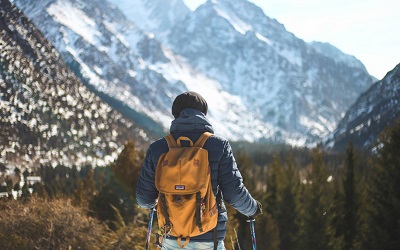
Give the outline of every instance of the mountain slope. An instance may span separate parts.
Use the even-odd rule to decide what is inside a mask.
[[[392,125],[396,120],[400,119],[400,63],[380,81],[376,82],[371,88],[359,97],[355,103],[349,110],[339,124],[337,128],[326,140],[326,144],[330,147],[336,150],[342,150],[347,147],[348,143],[352,141],[354,145],[364,148],[369,149],[377,142],[378,136],[386,127]]]
[[[263,121],[269,121],[275,126],[287,131],[298,140],[304,139],[308,142],[316,141],[325,136],[336,127],[337,123],[359,94],[366,90],[372,84],[373,79],[368,73],[363,65],[355,60],[349,61],[338,61],[297,38],[291,33],[286,31],[283,25],[265,15],[260,8],[245,0],[232,1],[224,0],[213,0],[205,3],[183,21],[175,26],[171,32],[168,41],[169,45],[175,53],[181,55],[198,71],[220,82],[224,90],[240,96],[247,107],[260,116]]]
[[[210,104],[209,118],[218,134],[235,140],[243,139],[252,141],[264,137],[270,138],[277,129],[273,128],[268,122],[261,121],[244,107],[241,100],[227,91],[223,91],[218,82],[196,72],[176,55],[161,45],[158,40],[142,31],[134,24],[124,17],[120,10],[105,2],[99,7],[96,1],[85,1],[85,5],[79,5],[73,0],[46,0],[34,3],[24,0],[14,1],[34,23],[38,25],[46,36],[54,45],[71,68],[90,88],[105,99],[109,99],[124,105],[125,109],[130,109],[129,113],[135,113],[140,115],[129,115],[140,125],[145,125],[152,120],[137,119],[144,116],[149,117],[163,126],[153,122],[148,128],[159,135],[168,128],[172,119],[171,113],[171,106],[174,98],[179,94],[190,89],[199,92],[207,99]]]
[[[336,56],[327,55],[326,50],[322,52],[286,31],[283,25],[265,15],[260,8],[245,0],[230,1],[224,0],[208,1],[194,12],[187,12],[180,1],[112,1],[114,5],[104,0],[100,6],[97,1],[55,0],[32,1],[26,0],[15,0],[16,5],[34,22],[54,45],[71,68],[89,88],[140,125],[145,126],[158,135],[166,132],[172,119],[170,109],[175,96],[186,90],[194,90],[203,95],[209,103],[210,111],[208,116],[218,134],[233,140],[268,140],[284,142],[295,145],[314,144],[332,131],[359,94],[370,86],[373,80],[364,67],[353,60],[335,60]],[[158,31],[151,29],[152,25],[166,19],[175,21],[169,23],[170,30]],[[162,11],[154,11],[158,3],[166,8],[169,16]],[[143,15],[133,15],[128,12],[145,8]]]
[[[157,84],[164,85],[175,92],[179,91],[174,85],[166,81],[162,75],[154,68],[148,66],[168,61],[163,52],[158,41],[143,32],[125,18],[119,9],[111,6],[108,2],[104,2],[100,5],[95,1],[85,1],[84,4],[78,1],[67,1],[45,0],[38,2],[34,2],[29,1],[15,1],[16,5],[37,25],[45,36],[57,49],[65,61],[84,83],[106,99],[118,104],[113,106],[133,119],[140,125],[146,126],[154,133],[163,134],[164,127],[154,121],[154,119],[169,120],[169,115],[151,108],[153,106],[165,106],[166,99],[155,96],[154,90]],[[123,110],[118,108],[124,106]]]
[[[0,0],[0,52],[0,121],[2,129],[0,137],[0,151],[2,163],[33,167],[42,164],[63,164],[67,165],[98,164],[108,164],[114,160],[127,139],[135,139],[137,143],[146,143],[149,139],[145,132],[132,122],[128,121],[86,88],[64,63],[56,50],[24,15],[7,0]]]
[[[109,2],[114,4],[123,12],[126,17],[144,31],[154,33],[158,37],[165,37],[173,26],[177,23],[181,22],[190,12],[189,8],[184,3],[182,0],[137,0],[133,1],[127,0],[109,0]]]

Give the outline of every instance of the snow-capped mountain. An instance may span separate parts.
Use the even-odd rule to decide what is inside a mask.
[[[0,122],[1,126],[0,143],[0,163],[8,165],[22,167],[32,167],[47,164],[81,165],[85,164],[98,165],[108,164],[116,159],[126,140],[133,139],[139,144],[144,144],[152,139],[148,137],[144,129],[139,128],[135,123],[127,120],[85,87],[64,62],[57,51],[22,13],[7,0],[0,0]]]
[[[335,128],[349,106],[372,84],[373,80],[359,61],[338,51],[331,53],[326,49],[308,44],[286,30],[282,24],[266,16],[260,8],[245,0],[228,1],[224,0],[208,1],[192,13],[182,5],[182,0],[170,1],[155,0],[121,1],[114,0],[104,1],[52,0],[14,0],[15,4],[33,21],[54,45],[71,68],[93,91],[140,125],[144,125],[160,134],[166,131],[172,119],[170,112],[173,98],[183,91],[194,90],[203,95],[209,103],[210,110],[208,116],[217,134],[236,140],[277,140],[299,145],[310,144],[320,140]],[[158,29],[161,23],[167,26]]]
[[[262,120],[271,122],[274,126],[287,131],[292,139],[305,143],[315,141],[325,136],[336,127],[337,123],[357,97],[373,83],[373,79],[368,73],[362,63],[353,57],[346,55],[330,45],[317,43],[308,44],[291,33],[285,30],[284,26],[276,21],[267,17],[259,7],[245,0],[211,0],[201,6],[183,21],[177,24],[170,33],[168,43],[174,52],[180,55],[199,72],[204,73],[207,77],[218,80],[224,90],[239,96],[243,101],[245,106]]]
[[[210,104],[209,118],[218,134],[234,139],[240,139],[253,140],[264,137],[271,137],[276,130],[266,122],[261,121],[246,109],[239,98],[221,89],[218,82],[194,71],[178,57],[169,50],[162,47],[154,37],[144,32],[126,18],[114,5],[104,2],[101,6],[95,1],[85,1],[84,5],[72,0],[49,0],[37,2],[18,0],[16,4],[35,23],[60,52],[62,56],[70,66],[85,83],[105,99],[119,103],[129,115],[140,125],[145,125],[154,131],[160,131],[156,124],[149,119],[143,121],[142,117],[147,116],[160,123],[165,130],[169,127],[172,118],[171,107],[173,100],[179,93],[189,90],[194,90],[204,95]]]
[[[162,74],[157,71],[157,64],[169,61],[162,50],[158,41],[150,35],[143,32],[134,24],[127,20],[121,11],[105,1],[101,5],[96,1],[75,1],[63,0],[25,1],[15,1],[16,5],[35,23],[58,50],[66,62],[81,79],[94,90],[106,98],[124,107],[126,113],[142,125],[148,125],[154,131],[164,130],[161,126],[153,122],[146,115],[163,120],[171,120],[164,110],[157,110],[157,107],[163,107],[170,98],[157,94],[156,89],[168,88],[172,93],[180,91],[179,85],[166,81]]]
[[[327,138],[326,143],[327,146],[337,150],[344,150],[350,141],[356,146],[367,149],[371,149],[377,141],[379,134],[387,127],[391,125],[400,118],[400,63],[380,81],[376,82],[370,89],[360,96],[356,102],[349,110],[334,132]]]

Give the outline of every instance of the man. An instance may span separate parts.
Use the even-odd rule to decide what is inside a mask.
[[[208,151],[208,156],[211,172],[211,181],[214,194],[216,197],[218,188],[222,193],[219,199],[218,216],[218,221],[215,240],[214,236],[215,232],[212,230],[201,235],[191,238],[189,244],[183,249],[214,249],[214,241],[216,241],[219,249],[225,249],[223,241],[226,233],[227,212],[223,201],[227,202],[244,215],[254,217],[262,212],[261,204],[255,200],[244,186],[242,177],[237,167],[232,151],[231,147],[228,141],[218,136],[212,135],[205,143],[203,147]],[[213,129],[206,117],[208,109],[207,103],[203,97],[197,93],[193,92],[186,92],[177,96],[172,105],[172,113],[175,119],[171,123],[170,131],[175,140],[181,136],[185,136],[189,138],[194,142],[205,132],[214,133]],[[136,194],[136,198],[139,206],[149,209],[153,208],[157,202],[158,192],[155,186],[155,175],[157,163],[160,156],[169,150],[166,140],[162,138],[151,144],[147,152],[137,185]],[[176,238],[172,237],[166,237],[163,241],[162,245],[164,250],[175,249],[180,249],[177,244]]]

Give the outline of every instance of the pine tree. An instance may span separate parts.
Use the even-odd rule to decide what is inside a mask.
[[[399,152],[400,146],[400,122],[398,121],[393,128],[382,134],[380,138],[380,144],[376,147],[377,151],[372,160],[372,164],[368,192],[368,198],[366,204],[367,213],[366,224],[367,225],[365,234],[364,234],[362,247],[366,249],[398,249],[400,245],[400,167],[400,156]]]
[[[344,205],[343,210],[344,214],[343,241],[343,249],[354,249],[356,238],[357,232],[357,228],[358,200],[356,190],[356,179],[355,172],[356,162],[354,148],[352,143],[350,143],[347,149],[346,155],[345,170],[345,178],[343,182],[344,192]]]
[[[26,200],[30,198],[31,196],[31,194],[29,190],[29,185],[27,181],[27,175],[24,174],[24,184],[21,190],[21,200]],[[28,171],[23,172],[25,173]]]
[[[125,145],[116,162],[112,167],[113,172],[116,177],[133,196],[135,194],[136,186],[142,164],[143,164],[144,156],[143,152],[137,149],[133,141],[128,141]]]
[[[275,156],[270,168],[267,171],[266,181],[267,185],[266,204],[266,211],[276,220],[277,218],[278,204],[280,201],[281,197],[279,197],[280,193],[284,184],[283,166],[278,156]]]
[[[243,179],[243,181],[246,187],[251,194],[256,194],[256,175],[254,174],[255,170],[255,164],[252,160],[246,153],[240,152],[236,155],[235,159]]]
[[[333,205],[330,209],[331,219],[330,223],[331,229],[331,244],[333,249],[342,249],[344,245],[343,234],[345,225],[344,218],[344,194],[342,186],[343,178],[343,171],[340,172],[333,181],[334,188],[334,192],[332,200]]]
[[[280,241],[279,228],[278,224],[272,217],[269,213],[263,213],[263,214],[257,217],[255,225],[256,231],[257,243],[257,247],[258,249],[269,250],[279,250],[281,242]],[[249,247],[245,249],[252,249]],[[246,246],[250,246],[252,245],[248,245]]]
[[[248,190],[251,194],[256,195],[254,198],[260,200],[260,197],[257,197],[255,178],[254,173],[255,164],[249,157],[246,153],[240,152],[236,155],[235,161],[236,160],[238,168],[242,176],[244,184]],[[239,225],[237,229],[237,234],[240,245],[246,246],[252,244],[250,230],[247,222],[248,218],[239,213],[234,212],[235,219]],[[256,228],[256,233],[260,229]]]
[[[285,250],[294,249],[298,248],[299,220],[298,198],[299,184],[299,177],[298,172],[295,165],[294,159],[292,154],[290,154],[287,163],[287,168],[285,174],[285,180],[282,184],[282,188],[280,198],[278,204],[277,217],[277,221],[279,226],[280,244],[280,249]]]
[[[307,179],[307,184],[304,195],[303,214],[303,224],[300,247],[303,249],[323,250],[330,249],[329,242],[330,238],[329,233],[329,218],[330,214],[328,214],[330,202],[329,184],[327,181],[328,175],[326,172],[326,167],[323,160],[323,153],[320,146],[313,151],[312,157],[313,159],[311,167],[311,171]]]
[[[333,204],[331,209],[332,219],[331,223],[332,231],[332,236],[331,243],[334,248],[341,249],[356,249],[359,245],[359,236],[361,223],[360,222],[360,213],[359,204],[360,200],[358,191],[357,190],[359,183],[359,179],[356,172],[356,167],[358,163],[354,146],[351,142],[347,148],[344,163],[343,171],[339,171],[334,181],[334,190]]]

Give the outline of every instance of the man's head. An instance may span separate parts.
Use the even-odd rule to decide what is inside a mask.
[[[174,101],[172,107],[172,113],[174,117],[175,118],[179,117],[180,114],[183,109],[188,108],[192,108],[200,111],[205,115],[207,114],[208,106],[206,100],[199,94],[195,92],[189,91],[188,91],[177,96]]]

